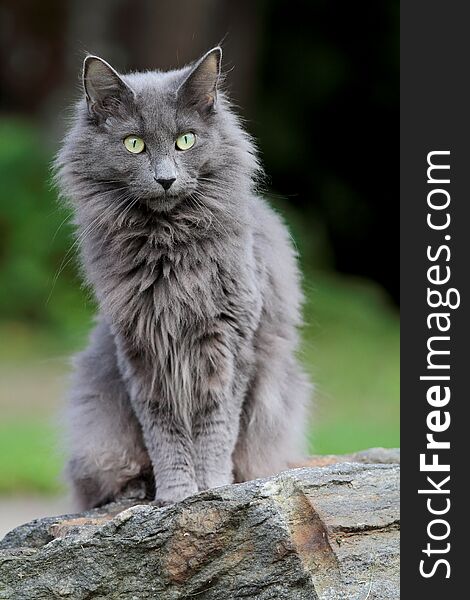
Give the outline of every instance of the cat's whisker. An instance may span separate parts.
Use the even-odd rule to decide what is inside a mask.
[[[117,219],[117,221],[121,227],[123,226],[126,216],[128,216],[133,207],[138,203],[140,199],[139,198],[135,198],[135,199],[131,201],[127,207],[125,207]]]
[[[54,234],[51,239],[50,243],[51,247],[56,238],[60,230],[65,223],[69,220],[70,216],[71,215],[66,215],[66,216],[59,225],[56,230]]]
[[[99,197],[106,196],[107,194],[125,190],[127,189],[127,186],[122,186],[118,188],[114,188],[110,190],[104,191],[99,190],[98,194],[99,192]],[[51,242],[52,243],[55,239],[58,233],[61,228],[70,217],[69,213],[66,216],[60,224],[52,237]],[[52,212],[51,212],[49,216],[51,215],[58,210],[62,210],[59,206],[57,209]],[[97,197],[98,200],[98,195]]]
[[[208,211],[219,225],[222,229],[224,233],[228,236],[229,234],[226,228],[223,224],[221,220],[217,218],[215,214],[207,204],[208,203],[203,201],[211,199],[204,195],[203,195],[198,192],[196,190],[195,194],[197,195],[199,193],[199,198],[202,202],[204,209]]]
[[[94,228],[97,229],[101,225],[101,220],[105,218],[101,213],[98,216],[94,218],[76,238],[67,251],[62,260],[60,265],[53,278],[50,292],[46,301],[46,305],[48,304],[55,288],[55,286],[61,274],[74,258],[71,254],[78,245],[84,242],[87,237],[91,234]],[[120,202],[119,206],[122,206],[128,199],[127,194],[123,194],[118,199]]]
[[[213,212],[206,204],[201,201],[205,197],[200,196],[198,200],[198,196],[194,194],[193,199],[197,204],[197,205],[202,212],[204,214],[206,214],[210,217],[210,221],[208,227],[209,229],[212,224],[212,221],[215,220],[218,225],[224,229],[222,224],[218,218],[217,220],[217,218]]]
[[[209,229],[212,223],[213,217],[212,212],[211,214],[210,210],[208,214],[205,213],[204,208],[198,201],[197,198],[192,195],[190,197],[189,195],[189,200],[195,204],[196,210],[202,211],[202,215],[199,219],[196,217],[198,225],[201,220],[204,220],[207,215],[209,218],[209,222],[207,226],[207,229]]]

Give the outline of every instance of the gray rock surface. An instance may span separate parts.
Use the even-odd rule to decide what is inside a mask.
[[[216,489],[201,493],[169,507],[159,508],[149,505],[114,504],[82,514],[40,519],[13,530],[0,543],[0,599],[23,600],[67,598],[77,600],[206,599],[210,600],[251,598],[260,600],[281,599],[304,600],[395,600],[399,598],[399,469],[397,452],[374,449],[360,455],[367,462],[339,462],[325,466],[295,468],[271,478]],[[308,464],[324,461],[322,456],[308,460]],[[378,459],[381,464],[369,464]]]

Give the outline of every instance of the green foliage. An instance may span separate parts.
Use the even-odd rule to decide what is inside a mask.
[[[73,330],[87,313],[83,293],[77,280],[73,251],[66,257],[67,252],[71,245],[71,232],[67,222],[69,215],[57,202],[56,195],[50,184],[50,152],[43,146],[39,130],[26,122],[2,120],[0,124],[0,179],[2,187],[0,221],[0,318],[36,325],[46,325],[64,335]]]
[[[61,469],[62,459],[56,447],[57,441],[56,431],[49,422],[39,418],[29,420],[22,417],[22,419],[9,419],[0,424],[0,494],[11,493],[27,493],[31,492],[50,493],[56,492],[61,489],[59,473]]]
[[[310,450],[316,453],[337,453],[348,452],[374,446],[399,447],[399,319],[395,309],[389,303],[380,288],[366,281],[315,273],[306,277],[307,302],[305,308],[306,327],[304,333],[303,360],[316,386],[314,418],[314,424],[310,438]]]

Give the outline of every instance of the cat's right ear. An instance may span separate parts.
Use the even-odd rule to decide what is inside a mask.
[[[89,55],[84,59],[83,72],[83,85],[90,116],[102,120],[115,113],[127,102],[131,101],[134,95],[133,90],[126,84],[115,70],[104,60],[96,56]]]

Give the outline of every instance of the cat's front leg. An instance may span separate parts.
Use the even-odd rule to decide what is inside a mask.
[[[190,433],[185,423],[181,422],[175,415],[170,413],[162,407],[152,407],[147,405],[143,410],[141,405],[139,411],[145,443],[152,463],[155,481],[155,503],[162,505],[177,502],[193,494],[198,492],[198,488],[193,457],[193,444]]]
[[[233,483],[233,467],[232,456],[238,437],[242,395],[240,387],[244,378],[238,367],[234,350],[238,347],[232,333],[220,327],[216,324],[211,331],[204,334],[200,349],[198,370],[200,375],[197,393],[198,402],[193,419],[194,464],[199,491]]]
[[[132,352],[132,349],[123,338],[116,337],[119,367],[126,384],[133,409],[141,426],[144,441],[152,466],[155,484],[155,503],[163,505],[179,501],[197,492],[198,488],[194,465],[194,456],[192,435],[190,421],[183,410],[178,411],[174,398],[167,397],[152,368],[152,361]]]
[[[194,459],[196,478],[199,491],[233,483],[233,468],[232,455],[237,441],[239,424],[239,413],[229,410],[230,397],[221,397],[218,404],[200,415],[196,419],[193,429],[194,441]]]

